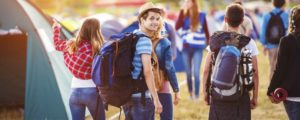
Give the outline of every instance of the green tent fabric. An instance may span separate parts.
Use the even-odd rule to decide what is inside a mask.
[[[72,75],[71,74],[64,65],[62,53],[55,51],[53,44],[52,37],[53,35],[51,26],[43,14],[30,2],[22,0],[0,0],[0,19],[1,29],[9,29],[17,26],[28,36],[25,55],[26,59],[26,69],[23,70],[25,75],[24,79],[20,79],[16,78],[8,80],[10,81],[16,81],[13,83],[23,84],[17,81],[25,81],[25,90],[24,87],[20,89],[15,86],[10,86],[11,90],[16,92],[25,94],[25,98],[24,105],[25,109],[24,120],[34,120],[51,119],[60,120],[71,119],[71,116],[69,108],[69,100],[71,80]],[[8,92],[6,91],[0,90],[1,98],[5,99]],[[1,52],[10,52],[2,48],[1,48]],[[18,67],[13,68],[14,71],[20,71]],[[13,97],[9,97],[10,101],[16,101]],[[0,68],[0,72],[5,71]],[[15,98],[21,98],[19,96]],[[14,47],[13,43],[11,46]],[[1,39],[0,44],[1,46]]]

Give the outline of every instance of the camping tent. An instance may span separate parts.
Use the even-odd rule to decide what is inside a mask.
[[[30,2],[23,0],[0,0],[0,28],[8,30],[17,26],[22,30],[24,34],[18,35],[8,35],[0,37],[0,53],[1,57],[0,64],[0,105],[24,105],[25,111],[24,119],[28,120],[37,119],[70,119],[70,113],[68,105],[68,100],[70,92],[70,86],[71,74],[64,65],[62,53],[56,52],[53,46],[52,37],[53,35],[51,25],[44,15]]]

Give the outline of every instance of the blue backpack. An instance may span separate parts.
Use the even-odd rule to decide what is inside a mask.
[[[237,77],[240,60],[241,52],[235,46],[229,45],[228,45],[221,47],[221,48],[219,52],[215,61],[215,64],[212,75],[212,85],[220,89],[224,89],[227,90],[233,87],[235,83]]]
[[[126,103],[130,100],[133,93],[141,92],[143,97],[147,88],[144,78],[142,74],[140,74],[139,80],[133,80],[132,77],[131,72],[133,68],[132,62],[136,48],[136,43],[140,37],[147,37],[144,35],[137,35],[133,33],[125,33],[127,34],[122,34],[111,37],[118,40],[110,41],[106,42],[101,48],[99,52],[94,56],[92,67],[92,78],[95,83],[106,108],[108,104],[116,107],[120,107]]]
[[[222,46],[215,60],[215,64],[213,68],[212,77],[211,75],[212,87],[212,94],[213,98],[217,100],[228,101],[237,101],[240,97],[242,95],[241,88],[241,83],[239,80],[240,76],[239,75],[239,67],[241,54],[240,50],[236,47],[231,45]]]
[[[220,32],[216,32],[211,36],[210,43],[210,48],[214,54],[213,53],[212,60],[212,70],[210,78],[211,83],[209,84],[209,88],[210,88],[209,92],[212,96],[212,98],[216,100],[227,101],[238,101],[243,92],[244,82],[242,78],[241,80],[241,68],[242,70],[241,64],[244,63],[241,58],[241,49],[249,43],[250,39],[250,38],[243,35],[232,32],[226,32],[218,31]],[[229,40],[226,42],[224,41]]]

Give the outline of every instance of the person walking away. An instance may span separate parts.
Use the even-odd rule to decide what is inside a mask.
[[[71,110],[72,118],[74,120],[85,120],[85,111],[87,107],[92,116],[96,120],[105,120],[105,114],[101,98],[97,91],[96,86],[91,78],[91,69],[93,60],[93,56],[95,52],[99,50],[102,45],[104,41],[100,29],[100,22],[96,19],[86,19],[83,23],[77,36],[75,40],[62,40],[60,34],[60,27],[58,23],[54,22],[53,28],[54,30],[54,39],[53,37],[55,48],[56,50],[62,52],[64,57],[64,62],[66,66],[73,75],[71,86],[72,90],[71,95],[69,101],[69,105]]]
[[[285,0],[272,0],[273,6],[275,7],[272,11],[265,15],[264,14],[263,20],[260,38],[261,42],[264,47],[264,52],[263,50],[264,55],[268,55],[270,70],[269,79],[271,79],[272,75],[273,75],[276,63],[278,51],[278,46],[280,38],[286,35],[286,32],[288,28],[288,12],[287,14],[284,10],[284,6],[286,2]]]
[[[292,120],[299,120],[300,118],[300,94],[299,90],[300,86],[300,76],[298,70],[300,67],[300,53],[299,55],[300,47],[300,5],[296,5],[291,11],[289,21],[290,19],[289,27],[289,31],[287,36],[281,38],[279,46],[279,49],[277,61],[276,68],[272,77],[267,93],[271,102],[275,104],[277,104],[281,102],[281,101],[272,97],[274,95],[274,91],[278,88],[282,88],[286,90],[287,92],[288,97],[283,102],[286,111],[289,119]]]
[[[203,72],[203,88],[204,100],[208,106],[210,104],[209,120],[217,120],[215,119],[224,120],[251,120],[251,108],[253,109],[257,106],[258,88],[258,79],[254,77],[253,82],[252,88],[253,94],[251,100],[249,93],[251,89],[247,89],[243,88],[245,86],[244,82],[240,83],[240,77],[235,77],[234,81],[234,86],[226,90],[216,87],[216,83],[213,85],[214,79],[214,74],[223,74],[221,73],[213,73],[220,68],[215,68],[217,64],[219,55],[222,55],[220,50],[218,57],[214,55],[218,53],[216,49],[221,49],[220,45],[228,44],[225,48],[235,48],[231,46],[235,46],[242,51],[246,49],[253,52],[250,52],[252,57],[258,54],[257,49],[255,42],[250,42],[250,38],[245,36],[246,35],[239,34],[239,27],[242,23],[244,16],[244,11],[242,7],[238,4],[230,4],[226,9],[225,21],[228,25],[228,31],[220,31],[216,32],[211,36],[210,41],[210,45],[208,48],[208,53],[206,57],[206,61]],[[233,71],[236,76],[240,76],[240,73]],[[253,62],[253,68],[257,71],[257,67]],[[218,48],[213,44],[219,44]],[[241,62],[239,58],[236,62]],[[225,64],[235,64],[231,62]],[[224,73],[229,71],[219,71]],[[211,82],[211,78],[213,81]],[[233,42],[230,44],[228,43]],[[221,40],[222,44],[220,42]]]

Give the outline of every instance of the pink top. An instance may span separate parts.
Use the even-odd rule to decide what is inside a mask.
[[[159,90],[158,93],[171,93],[170,90],[170,82],[168,80],[164,80],[163,83],[162,89]]]

